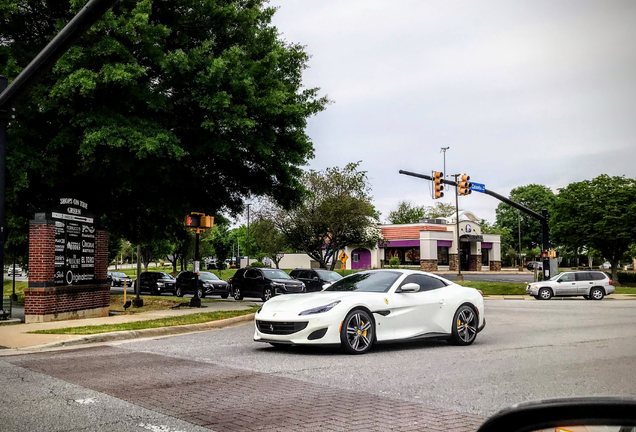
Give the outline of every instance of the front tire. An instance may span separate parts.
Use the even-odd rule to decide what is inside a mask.
[[[601,300],[603,299],[605,295],[604,291],[600,288],[594,288],[590,291],[590,295],[591,299],[596,300]]]
[[[181,288],[179,287],[178,286],[175,290],[175,295],[178,297],[183,297],[183,292]]]
[[[450,342],[455,345],[464,346],[472,344],[475,340],[477,335],[477,331],[479,323],[478,316],[474,309],[466,305],[462,305],[456,312],[454,318],[452,329],[452,334]]]
[[[543,300],[549,300],[551,299],[553,295],[551,290],[547,288],[543,288],[539,290],[539,297]]]
[[[204,293],[202,288],[198,288],[196,293],[198,298],[202,299],[203,297],[204,299]]]
[[[537,300],[541,300],[541,297],[538,295],[533,295],[533,297]]]
[[[361,309],[354,309],[346,317],[343,323],[341,331],[341,345],[345,351],[351,354],[362,354],[367,352],[372,346],[375,339],[375,325],[373,320],[369,313]]]
[[[243,295],[240,289],[240,287],[236,287],[234,288],[233,289],[234,299],[238,301],[239,300],[243,300]]]
[[[272,289],[269,287],[265,287],[263,290],[262,298],[263,302],[265,302],[272,298]]]

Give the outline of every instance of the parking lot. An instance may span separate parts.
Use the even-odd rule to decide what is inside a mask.
[[[29,430],[60,430],[45,422],[35,425],[22,413],[57,409],[63,418],[90,414],[103,420],[94,430],[114,430],[114,420],[99,414],[114,404],[126,402],[119,417],[130,420],[127,411],[143,409],[146,416],[162,417],[164,422],[180,422],[177,430],[198,430],[202,427],[220,431],[241,430],[315,430],[383,430],[399,425],[401,430],[452,430],[474,430],[484,417],[514,403],[554,397],[597,395],[636,395],[636,329],[633,318],[636,302],[608,299],[601,302],[578,300],[552,302],[486,300],[488,325],[470,347],[455,347],[439,341],[378,345],[367,355],[349,356],[333,350],[296,347],[282,351],[252,341],[253,326],[249,324],[213,331],[174,337],[114,344],[86,349],[3,358],[0,362],[12,368],[46,393],[50,387],[55,389],[47,399],[34,399],[25,394],[13,394],[5,414],[32,426]],[[58,401],[80,391],[89,391],[96,402],[89,411]],[[137,419],[123,424],[122,430],[142,430]],[[347,406],[355,400],[360,406],[349,413]]]

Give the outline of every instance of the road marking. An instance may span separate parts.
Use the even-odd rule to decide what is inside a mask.
[[[139,426],[145,429],[149,430],[153,432],[185,432],[187,431],[172,429],[168,426],[164,425],[154,425],[150,424],[140,423]]]
[[[96,400],[92,398],[89,398],[85,399],[79,399],[74,401],[76,402],[83,405],[87,405],[91,404],[96,403]]]

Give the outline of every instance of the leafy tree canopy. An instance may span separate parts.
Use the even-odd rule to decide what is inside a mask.
[[[560,189],[558,196],[552,208],[551,221],[551,231],[555,240],[565,243],[579,245],[598,250],[612,265],[613,280],[617,280],[618,263],[636,240],[636,180],[617,176],[600,175],[592,180],[573,183],[564,188]]]
[[[302,46],[284,41],[271,21],[275,8],[265,6],[265,0],[120,0],[56,65],[16,106],[16,120],[11,123],[8,135],[7,164],[7,216],[28,220],[54,197],[69,195],[85,200],[97,215],[102,215],[109,230],[135,243],[173,236],[187,211],[238,213],[246,195],[268,196],[285,208],[299,201],[302,190],[300,169],[313,155],[313,146],[305,131],[307,119],[325,108],[328,99],[319,96],[316,88],[302,88],[301,77],[309,59]],[[0,73],[14,79],[27,64],[84,5],[84,0],[5,0],[0,7]]]
[[[321,268],[334,268],[338,252],[349,246],[375,247],[382,238],[378,225],[380,216],[373,206],[367,172],[358,170],[359,162],[349,164],[342,168],[329,168],[323,171],[311,170],[305,173],[302,180],[307,192],[302,205],[289,211],[281,210],[269,218],[286,237],[291,248],[306,253],[320,264]]]
[[[433,219],[453,216],[455,213],[455,206],[449,203],[437,202],[432,206],[417,206],[408,201],[400,201],[396,210],[390,212],[388,218],[389,223],[396,224],[406,224],[417,223],[424,219]]]
[[[504,203],[500,203],[496,210],[496,225],[500,228],[509,230],[512,234],[513,242],[510,246],[515,248],[518,252],[519,248],[518,231],[520,222],[521,228],[521,249],[532,249],[542,246],[542,232],[541,223],[537,220],[522,212]],[[531,184],[514,188],[510,193],[510,199],[540,214],[542,209],[546,209],[550,210],[556,198],[554,192],[545,185]]]

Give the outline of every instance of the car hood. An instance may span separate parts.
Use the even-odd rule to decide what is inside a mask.
[[[157,279],[157,282],[168,283],[168,284],[177,282],[175,280],[171,279],[159,278],[161,279]]]
[[[209,281],[204,281],[204,283],[212,285],[227,285],[227,283],[226,281],[218,280],[213,280]]]
[[[290,295],[286,296],[276,296],[264,303],[263,310],[269,312],[288,311],[292,311],[296,310],[301,311],[329,304],[338,300],[342,301],[353,297],[358,299],[366,295],[375,294],[373,293],[347,292],[339,292],[321,291],[312,293]],[[378,293],[384,295],[384,293]]]

